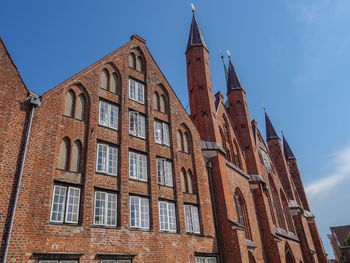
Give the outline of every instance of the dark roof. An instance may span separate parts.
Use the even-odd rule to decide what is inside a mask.
[[[330,227],[331,231],[332,231],[332,235],[335,237],[339,247],[346,247],[346,244],[345,246],[344,242],[349,234],[350,236],[350,225],[346,225],[344,226]]]
[[[265,113],[266,132],[266,140],[274,139],[275,138],[279,138],[269,118],[266,112]]]
[[[232,90],[236,90],[240,89],[241,90],[243,89],[239,79],[233,66],[230,59],[229,64],[228,74],[227,87],[227,94],[231,92]]]
[[[189,48],[196,46],[202,46],[207,49],[207,47],[202,34],[198,25],[197,19],[196,18],[194,14],[193,15],[192,20],[188,42],[186,52],[190,49]]]
[[[284,136],[283,134],[283,147],[284,153],[286,160],[296,159],[295,158],[295,157],[287,141]]]

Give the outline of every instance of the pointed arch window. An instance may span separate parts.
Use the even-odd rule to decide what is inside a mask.
[[[183,146],[183,151],[187,153],[189,153],[189,136],[187,132],[184,133],[184,138],[183,143],[184,141]]]
[[[162,113],[166,113],[166,99],[164,95],[162,94],[160,97],[160,110]]]
[[[237,188],[234,195],[234,199],[235,203],[237,216],[239,223],[245,227],[245,231],[246,237],[247,239],[251,239],[250,227],[248,217],[245,201],[241,192],[238,188]]]
[[[109,90],[109,73],[107,69],[103,69],[101,73],[101,88],[107,90]]]
[[[189,169],[187,173],[187,187],[188,193],[192,194],[194,193],[193,186],[193,176],[191,170]]]
[[[281,206],[279,196],[277,190],[275,186],[272,178],[270,174],[269,176],[269,183],[271,188],[272,196],[272,200],[274,209],[276,213],[277,221],[280,228],[286,229]]]
[[[81,155],[82,145],[80,141],[78,140],[76,140],[73,144],[72,150],[71,161],[71,171],[76,172],[80,172],[80,165]]]
[[[113,73],[112,76],[110,86],[110,91],[114,93],[117,93],[118,91],[118,77],[116,73]]]
[[[159,102],[160,104],[159,100],[159,96],[158,92],[154,92],[153,99],[153,109],[157,110],[158,112],[159,110]]]
[[[136,58],[134,53],[130,53],[129,58],[129,67],[134,68],[132,69],[136,69]]]
[[[69,168],[69,163],[70,145],[70,141],[66,136],[61,142],[60,146],[59,155],[58,168],[64,170],[68,170]]]
[[[184,150],[183,143],[183,136],[181,131],[179,129],[177,133],[178,149],[179,151],[183,151]]]
[[[287,224],[287,225],[289,232],[291,232],[295,233],[293,222],[290,212],[289,206],[286,198],[284,194],[281,189],[280,194],[281,196],[283,209]]]
[[[84,120],[84,113],[85,103],[85,99],[83,95],[81,94],[80,94],[77,100],[77,102],[75,114],[75,118],[79,120]]]
[[[66,95],[65,104],[65,106],[64,115],[69,117],[73,117],[74,115],[75,97],[75,93],[71,90],[69,90]]]
[[[143,60],[141,56],[139,56],[137,57],[136,66],[136,70],[141,71],[139,72],[143,72]]]
[[[182,192],[185,192],[183,193],[187,192],[186,179],[186,173],[184,169],[182,167],[181,174],[181,184]]]

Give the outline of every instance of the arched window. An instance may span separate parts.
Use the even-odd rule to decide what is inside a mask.
[[[71,158],[71,171],[78,172],[80,172],[80,168],[81,152],[82,146],[80,141],[78,140],[73,143]]]
[[[136,69],[136,59],[134,53],[130,53],[129,58],[129,67],[134,68],[132,69]]]
[[[187,153],[189,153],[189,137],[187,132],[185,132],[184,135],[183,151]]]
[[[139,57],[138,55],[136,63],[136,70],[141,71],[139,72],[143,72],[143,60],[140,55]]]
[[[161,112],[166,113],[166,99],[164,95],[161,95],[160,98],[160,110]]]
[[[293,222],[293,220],[291,216],[289,206],[286,198],[284,194],[281,189],[280,194],[284,213],[287,223],[288,229],[289,231],[294,233],[295,232]]]
[[[84,115],[85,103],[85,99],[83,95],[84,94],[80,94],[77,100],[77,102],[75,114],[75,118],[79,120],[84,120]]]
[[[254,257],[251,252],[248,252],[249,259],[249,263],[256,263],[255,259],[254,258]]]
[[[65,115],[71,117],[75,116],[74,115],[75,97],[75,93],[71,90],[69,90],[66,95],[65,104],[64,116]]]
[[[69,163],[70,145],[70,141],[66,136],[62,141],[60,145],[59,157],[58,166],[59,169],[68,170],[69,168]]]
[[[186,173],[184,169],[182,169],[181,172],[181,186],[182,192],[187,192],[186,179]]]
[[[193,182],[192,178],[193,178],[191,170],[188,170],[187,175],[187,185],[188,193],[192,194],[194,193],[193,188]]]
[[[282,212],[282,210],[278,193],[273,181],[271,175],[269,175],[269,182],[271,189],[273,205],[275,210],[278,223],[279,227],[285,229],[286,229],[286,227]]]
[[[183,136],[181,131],[179,129],[177,133],[178,149],[179,151],[183,151],[184,150],[183,141]]]
[[[107,90],[109,90],[109,73],[107,69],[103,69],[101,73],[101,88]]]
[[[117,93],[118,89],[118,77],[116,73],[113,73],[112,76],[110,86],[110,91],[114,93]]]
[[[289,247],[286,245],[285,251],[286,263],[295,263],[295,260],[293,255]]]
[[[246,237],[247,239],[251,239],[250,229],[248,217],[245,202],[243,196],[240,190],[237,188],[234,195],[234,199],[235,203],[237,216],[238,220],[241,225],[245,226],[245,231]]]
[[[154,109],[159,111],[160,107],[159,109],[159,94],[156,92],[154,92],[153,99],[153,107]]]

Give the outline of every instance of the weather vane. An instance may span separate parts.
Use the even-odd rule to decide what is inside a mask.
[[[229,50],[226,50],[229,60],[231,58],[231,54],[230,54]]]
[[[193,3],[191,3],[192,10],[193,14],[195,12],[195,8]]]

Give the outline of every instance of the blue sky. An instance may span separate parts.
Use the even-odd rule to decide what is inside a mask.
[[[256,119],[262,133],[265,134],[263,107],[264,104],[277,131],[282,129],[298,161],[313,213],[317,216],[318,225],[327,253],[333,254],[326,236],[330,225],[350,224],[350,207],[347,194],[350,188],[350,124],[349,120],[350,76],[350,0],[272,0],[268,1],[224,0],[220,1],[194,0],[197,18],[209,49],[214,94],[219,90],[226,94],[225,79],[219,51],[230,49],[233,63],[247,93],[251,117]],[[147,46],[185,107],[188,103],[185,61],[185,51],[191,19],[190,1],[168,1],[160,0],[144,1],[86,0],[82,1],[4,0],[0,2],[0,34],[29,89],[41,94],[88,66],[128,41],[131,34],[138,34],[147,40]]]

